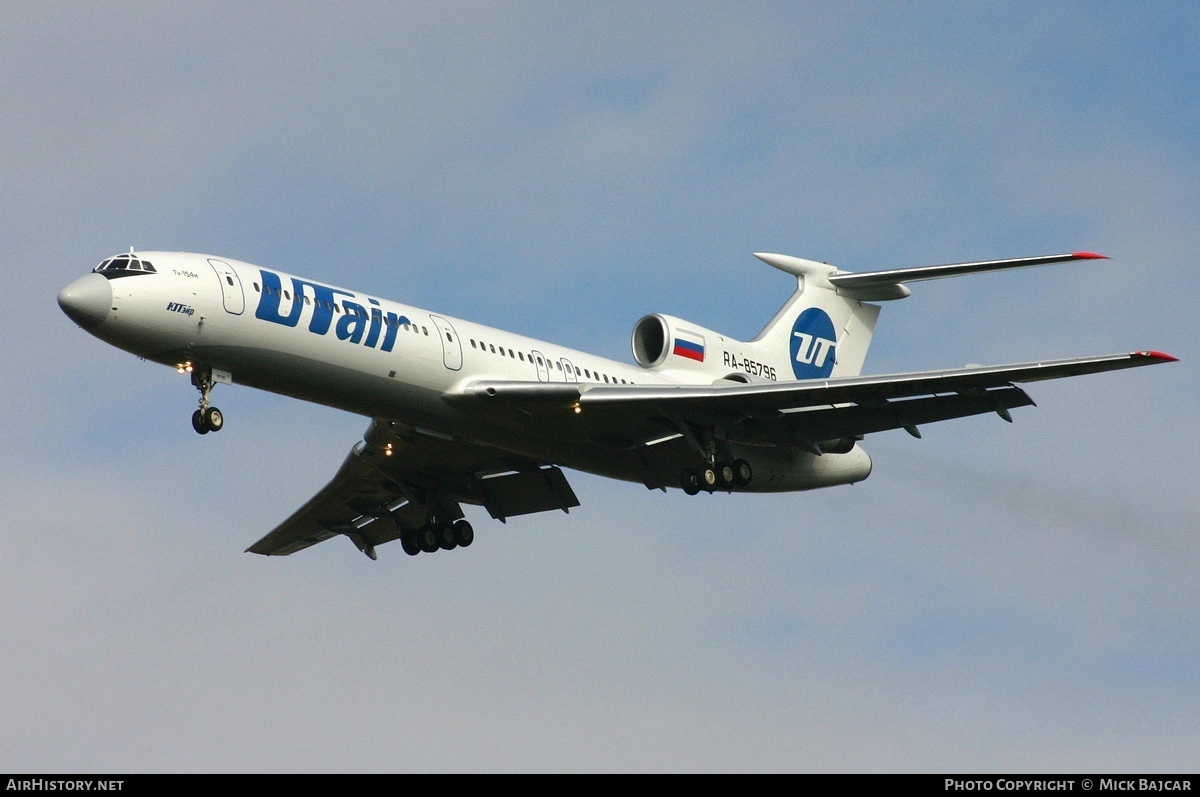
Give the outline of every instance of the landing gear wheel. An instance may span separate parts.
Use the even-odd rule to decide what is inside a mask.
[[[219,431],[223,426],[223,414],[209,403],[214,385],[211,369],[206,366],[198,366],[191,370],[191,383],[200,393],[199,408],[192,416],[193,427],[196,432],[202,434]]]
[[[223,415],[218,408],[210,406],[202,412],[202,419],[208,431],[217,432],[223,428]]]
[[[426,524],[418,530],[416,537],[420,550],[426,553],[432,553],[439,550],[438,537],[432,524]]]
[[[718,475],[716,469],[710,465],[705,465],[700,472],[701,485],[706,491],[711,493],[716,487],[718,483]]]
[[[434,528],[439,548],[443,550],[452,550],[457,547],[453,524],[450,522],[438,522]]]
[[[475,536],[473,528],[469,522],[464,519],[456,522],[453,526],[454,539],[459,547],[468,547],[473,541]]]
[[[681,487],[687,495],[692,496],[696,495],[700,490],[700,477],[695,468],[686,468],[682,471],[681,478]]]
[[[418,542],[416,531],[406,531],[401,534],[400,540],[405,553],[411,556],[415,556],[421,552],[421,548]]]
[[[734,483],[738,486],[748,486],[752,478],[752,470],[749,462],[743,459],[737,459],[732,464],[734,475]]]
[[[723,461],[716,464],[717,483],[723,489],[729,489],[735,482],[735,470],[733,464],[727,461]]]

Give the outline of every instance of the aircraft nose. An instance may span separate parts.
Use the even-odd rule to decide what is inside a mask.
[[[90,273],[72,282],[58,294],[58,304],[66,315],[86,330],[94,329],[107,318],[113,301],[113,293],[109,281],[99,274]]]

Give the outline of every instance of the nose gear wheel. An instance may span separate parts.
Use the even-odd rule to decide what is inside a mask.
[[[200,434],[220,431],[223,427],[223,413],[209,402],[214,385],[210,368],[197,368],[192,371],[191,378],[192,383],[201,394],[199,401],[199,409],[192,414],[192,425],[194,430]]]

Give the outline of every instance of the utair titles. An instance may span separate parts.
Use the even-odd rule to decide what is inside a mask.
[[[406,316],[383,310],[376,299],[368,298],[369,308],[352,300],[358,298],[355,294],[291,276],[291,306],[287,315],[281,312],[285,297],[280,275],[261,269],[263,288],[255,314],[256,318],[289,327],[298,327],[305,305],[306,288],[312,294],[312,313],[307,327],[309,332],[326,336],[332,325],[338,339],[391,353],[400,327],[412,324]],[[336,325],[332,324],[335,314],[339,315]]]

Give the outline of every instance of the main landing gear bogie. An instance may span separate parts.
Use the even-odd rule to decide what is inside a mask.
[[[453,522],[449,521],[429,521],[417,529],[405,531],[401,536],[401,542],[404,552],[411,556],[421,553],[431,553],[441,550],[452,550],[459,547],[468,547],[474,540],[474,531],[470,523],[464,519]]]
[[[743,487],[749,485],[752,477],[751,465],[745,459],[736,459],[731,461],[720,461],[705,464],[697,468],[685,468],[681,475],[681,487],[687,495],[696,495],[702,490],[711,493],[719,489],[729,490],[733,487]]]

